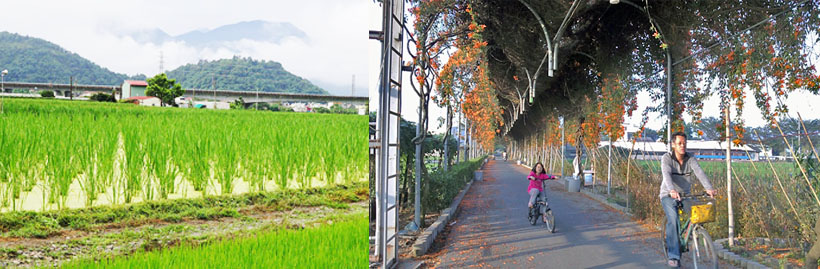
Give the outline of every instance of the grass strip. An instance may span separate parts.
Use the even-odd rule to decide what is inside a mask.
[[[299,206],[327,206],[333,208],[348,208],[347,203],[363,201],[367,198],[368,191],[366,181],[328,187],[302,189],[289,189],[270,192],[249,193],[237,195],[209,196],[198,198],[151,201],[127,205],[101,206],[78,209],[70,209],[42,212],[10,212],[0,214],[0,237],[44,238],[60,234],[68,230],[78,230],[91,231],[108,226],[126,226],[159,221],[168,222],[179,222],[191,219],[211,220],[226,217],[242,217],[243,210],[272,211],[283,211]]]
[[[332,224],[296,230],[278,228],[262,230],[247,237],[222,240],[202,245],[195,245],[186,243],[179,246],[150,252],[138,252],[131,256],[125,257],[106,258],[98,261],[90,260],[75,261],[63,265],[64,268],[364,268],[368,265],[365,254],[368,247],[367,234],[367,219],[365,214],[356,214],[351,216],[337,217],[330,217]]]

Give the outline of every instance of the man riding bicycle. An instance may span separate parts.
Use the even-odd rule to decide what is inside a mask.
[[[680,257],[681,249],[680,242],[676,233],[679,230],[678,213],[676,206],[682,195],[689,194],[693,182],[692,173],[697,177],[709,196],[714,196],[717,192],[712,185],[710,181],[699,165],[694,156],[686,152],[687,136],[682,132],[677,132],[672,135],[670,143],[672,151],[663,155],[661,163],[662,182],[659,195],[662,207],[666,216],[666,231],[665,238],[668,256],[668,266],[677,268],[680,264]]]

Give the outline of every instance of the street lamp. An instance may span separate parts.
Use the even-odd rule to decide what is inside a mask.
[[[0,93],[4,94],[5,93],[4,86],[4,77],[7,73],[8,75],[8,70],[5,69],[0,72]],[[3,113],[3,104],[2,95],[0,95],[0,113]]]

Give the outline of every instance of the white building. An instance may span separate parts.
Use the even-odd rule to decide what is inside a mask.
[[[157,106],[157,107],[161,106],[161,101],[159,98],[151,96],[134,96],[127,98],[123,99],[123,101],[132,103],[143,106]]]
[[[667,152],[667,145],[662,142],[647,142],[641,141],[635,142],[634,147],[631,141],[620,140],[612,142],[613,147],[629,152],[632,148],[632,155],[634,159],[642,159],[659,160],[661,156]],[[694,140],[687,140],[687,152],[695,155],[698,159],[713,160],[725,160],[726,150],[726,142]],[[733,160],[746,160],[759,161],[759,152],[746,145],[740,146],[731,145],[731,156]],[[609,146],[610,141],[603,141],[599,143],[599,148],[604,148]]]
[[[146,90],[148,85],[146,81],[125,80],[122,85],[121,95],[119,99],[126,99],[130,97],[139,96],[146,96]]]

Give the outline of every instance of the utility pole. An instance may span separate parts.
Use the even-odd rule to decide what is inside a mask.
[[[730,247],[734,245],[734,223],[732,201],[732,191],[731,168],[731,147],[730,124],[730,106],[728,102],[726,105],[725,129],[727,146],[726,144],[726,158],[727,180],[727,187],[728,209],[728,223],[729,243]]]
[[[69,94],[70,100],[74,101],[73,100],[73,91],[74,83],[73,76],[70,76],[70,85]]]
[[[164,73],[164,56],[162,51],[160,51],[160,55],[159,68],[159,73]]]

